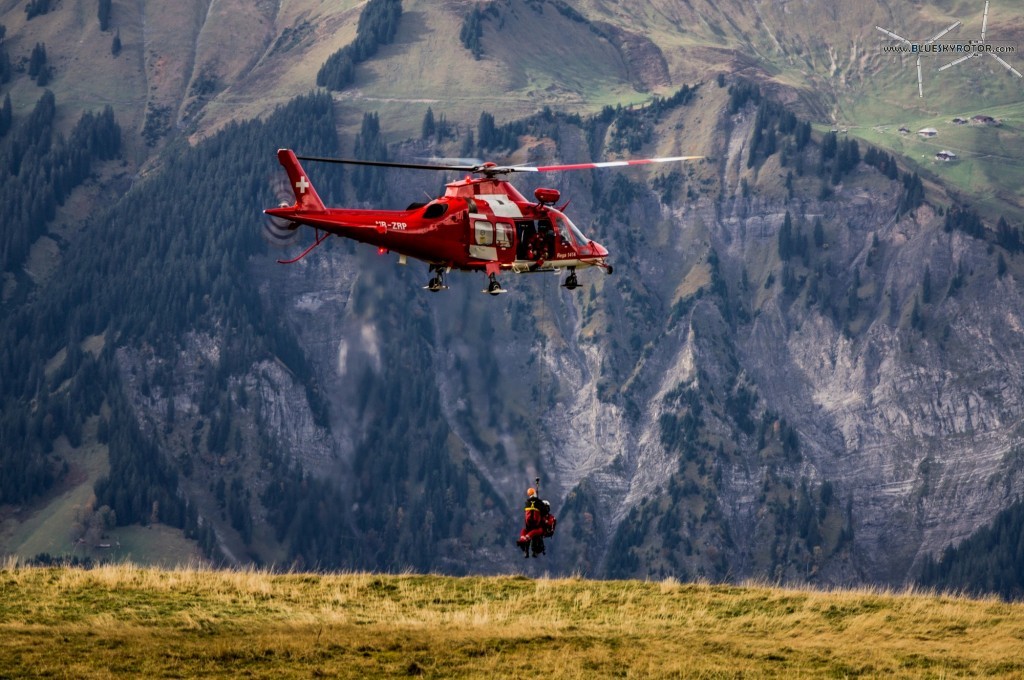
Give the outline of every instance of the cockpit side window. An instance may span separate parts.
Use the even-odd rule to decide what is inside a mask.
[[[423,217],[427,219],[433,219],[441,217],[448,211],[448,203],[432,203],[424,210]]]
[[[580,230],[569,219],[563,215],[556,215],[555,220],[558,230],[558,235],[566,246],[571,246],[573,241],[580,246],[585,246],[590,243]],[[571,237],[568,236],[571,232]]]
[[[589,243],[589,239],[583,235],[581,231],[565,216],[563,215],[556,218],[559,225],[560,234],[566,227],[572,234],[578,246],[585,246]]]
[[[556,229],[559,236],[564,245],[571,245],[572,243],[570,239],[568,229],[563,218],[559,217],[555,218]]]

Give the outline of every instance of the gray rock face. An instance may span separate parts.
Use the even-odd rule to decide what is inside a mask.
[[[780,167],[745,168],[753,115],[748,111],[719,121],[715,138],[717,191],[662,205],[649,187],[620,206],[606,242],[623,257],[613,278],[587,273],[589,286],[570,294],[551,277],[507,277],[512,293],[497,299],[479,295],[479,276],[452,274],[452,290],[433,296],[421,291],[425,267],[398,268],[364,248],[327,247],[293,268],[253,267],[269,312],[283,315],[313,364],[328,405],[329,428],[315,423],[304,386],[279,363],[264,360],[231,383],[249,393],[250,426],[278,442],[308,469],[353,493],[349,475],[359,452],[376,451],[372,423],[416,416],[363,412],[364,385],[395,384],[426,375],[440,403],[447,454],[476,470],[486,485],[462,535],[447,537],[436,568],[493,572],[517,568],[513,542],[521,492],[537,475],[564,521],[547,564],[558,571],[602,576],[674,573],[732,579],[761,577],[836,583],[905,581],[923,558],[983,526],[1024,490],[1021,417],[1024,406],[1024,298],[1016,266],[999,277],[990,244],[943,227],[944,217],[927,205],[896,219],[902,187],[862,163],[823,200],[807,198],[819,180],[808,177],[794,199],[779,191]],[[189,356],[216,362],[217,338],[186,337],[175,371],[175,412],[199,415],[188,390],[200,377]],[[574,220],[585,225],[597,222],[598,180],[572,177],[564,195],[575,195]],[[779,237],[787,213],[811,250],[806,257],[779,258]],[[157,431],[167,410],[163,393],[144,398],[138,393],[140,421]],[[428,347],[425,364],[403,365],[396,347],[411,343]],[[126,374],[151,372],[140,349],[120,354]],[[389,318],[421,314],[420,328],[396,337]],[[560,144],[580,149],[583,136],[567,127]],[[824,243],[813,244],[812,224],[821,221]],[[689,416],[696,424],[689,439],[678,434]],[[412,457],[427,455],[413,440]]]

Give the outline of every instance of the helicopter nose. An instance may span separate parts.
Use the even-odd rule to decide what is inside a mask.
[[[590,245],[594,256],[601,258],[608,256],[609,252],[604,246],[595,241],[591,241]]]

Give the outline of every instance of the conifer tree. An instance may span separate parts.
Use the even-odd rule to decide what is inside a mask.
[[[436,128],[436,124],[433,112],[431,107],[428,107],[426,114],[424,116],[421,128],[421,139],[427,140],[435,136]]]
[[[483,19],[483,14],[477,6],[472,11],[464,17],[463,23],[460,32],[460,40],[465,48],[471,52],[475,60],[480,60],[482,56],[482,43],[481,41],[483,29],[482,23]]]
[[[99,0],[98,7],[98,18],[101,31],[107,31],[110,25],[110,21],[112,5],[112,0]]]
[[[332,54],[323,64],[317,74],[316,85],[337,91],[343,89],[354,81],[355,65],[363,62],[375,55],[380,45],[392,43],[396,34],[402,10],[400,0],[369,0],[361,13],[357,27],[357,35],[354,41]]]
[[[27,19],[30,20],[37,16],[48,13],[50,9],[50,0],[30,0],[26,6],[25,9]]]
[[[495,143],[495,136],[496,129],[494,116],[486,111],[482,111],[479,118],[477,137],[480,148],[484,149],[492,147]]]
[[[30,78],[37,79],[45,67],[47,62],[47,56],[45,46],[42,42],[37,42],[34,47],[31,53],[28,66],[28,74]]]
[[[351,50],[346,47],[332,54],[319,69],[316,79],[316,85],[337,91],[343,89],[354,81],[355,63],[351,54]]]
[[[778,236],[778,250],[780,259],[784,261],[788,260],[791,256],[793,251],[793,239],[792,220],[790,212],[787,210],[784,217],[784,221],[780,229]]]
[[[9,82],[13,74],[13,70],[4,40],[6,32],[6,27],[0,23],[0,85]]]
[[[364,160],[382,161],[387,160],[387,154],[386,147],[381,137],[379,119],[376,112],[364,114],[360,132],[356,137],[354,151],[357,158]],[[385,173],[383,168],[365,166],[358,166],[352,171],[353,183],[362,200],[379,201],[384,198],[386,191],[386,182]]]
[[[0,110],[0,137],[3,137],[7,134],[11,127],[13,118],[11,101],[9,93],[5,97],[2,107]]]
[[[925,194],[923,184],[917,172],[910,174],[904,173],[902,181],[904,186],[904,194],[901,200],[897,214],[902,215],[913,211],[923,203]]]

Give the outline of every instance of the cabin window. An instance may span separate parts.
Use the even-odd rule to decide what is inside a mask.
[[[499,222],[495,224],[496,236],[496,243],[498,247],[507,248],[512,246],[512,225],[508,223]]]
[[[489,221],[481,220],[474,221],[474,227],[475,245],[490,246],[494,244],[494,231],[493,226]]]

